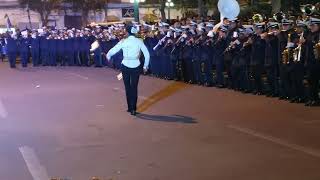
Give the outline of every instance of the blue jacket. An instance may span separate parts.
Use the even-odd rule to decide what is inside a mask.
[[[49,39],[48,42],[48,46],[49,50],[48,48],[49,52],[57,52],[57,40],[55,39]]]
[[[7,43],[6,46],[8,54],[9,53],[17,53],[18,51],[18,49],[17,40],[10,37],[6,39]]]
[[[30,49],[29,48],[29,47],[31,43],[31,42],[30,38],[20,38],[19,41],[19,49],[20,53],[28,53]]]
[[[46,38],[48,37],[44,36],[41,36],[40,39],[40,47],[41,51],[47,51],[48,49],[48,40]]]
[[[31,38],[30,42],[31,40],[31,51],[39,51],[40,49],[40,38],[38,37],[34,38]]]

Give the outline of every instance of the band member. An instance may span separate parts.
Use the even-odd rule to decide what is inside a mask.
[[[261,35],[264,33],[265,27],[265,23],[257,23],[254,25],[255,29],[255,33],[252,38],[252,51],[250,64],[252,76],[254,81],[253,82],[253,93],[259,95],[263,94],[263,86],[262,77],[263,67],[265,55],[266,42],[263,36]]]
[[[269,22],[267,27],[268,31],[265,38],[266,42],[266,46],[265,59],[264,66],[266,71],[267,77],[267,86],[268,84],[267,96],[272,97],[277,97],[279,92],[278,81],[279,58],[278,54],[279,50],[279,45],[277,35],[279,32],[279,24],[276,22]]]
[[[218,38],[215,42],[213,46],[213,47],[215,50],[213,54],[213,60],[214,64],[216,67],[216,77],[215,82],[216,80],[216,86],[220,88],[223,88],[225,84],[224,79],[224,73],[223,75],[224,69],[224,52],[228,45],[227,42],[227,34],[228,30],[226,26],[223,25],[219,27],[218,32]]]
[[[289,37],[294,36],[296,34],[293,28],[293,20],[287,19],[282,19],[281,26],[282,24],[282,29],[280,33],[276,36],[278,37],[279,49],[278,55],[280,59],[279,73],[280,79],[280,98],[278,99],[289,100],[290,98],[290,94],[291,94],[289,73],[290,69],[288,64],[285,62],[288,61],[283,58],[283,53],[287,48],[288,42],[292,42],[291,41]]]
[[[137,108],[138,88],[139,77],[141,71],[139,67],[141,63],[139,59],[140,52],[141,50],[145,58],[143,68],[144,72],[147,72],[149,64],[150,55],[147,48],[143,42],[143,41],[134,36],[139,32],[133,25],[129,24],[126,27],[126,32],[128,33],[128,37],[122,40],[114,47],[107,53],[107,59],[110,60],[112,56],[122,49],[123,53],[123,57],[121,71],[122,69],[123,79],[125,86],[127,100],[128,110],[131,114],[135,116]]]
[[[7,37],[5,39],[7,49],[8,57],[11,69],[12,68],[16,68],[16,61],[18,48],[17,35],[16,33],[11,33],[13,34],[7,34]]]
[[[299,38],[298,42],[296,42],[296,47],[293,52],[293,55],[292,72],[290,75],[290,79],[292,82],[292,97],[290,102],[295,103],[301,103],[305,101],[305,95],[304,82],[303,84],[304,79],[305,71],[304,67],[306,55],[306,49],[305,44],[302,43],[302,40],[309,35],[308,34],[307,23],[299,19],[296,23],[297,27],[296,28],[296,33],[298,34]]]
[[[305,41],[307,54],[306,55],[306,63],[307,77],[309,85],[308,92],[308,101],[305,106],[316,106],[320,105],[319,95],[319,91],[320,69],[320,19],[318,18],[311,18],[310,23],[310,29],[311,33],[308,36]]]

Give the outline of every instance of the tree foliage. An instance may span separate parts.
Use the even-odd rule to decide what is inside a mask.
[[[87,24],[88,20],[88,12],[91,10],[105,9],[105,6],[107,2],[107,0],[63,0],[64,3],[69,4],[70,4],[71,8],[75,11],[80,11],[82,15],[82,21],[84,25]]]
[[[76,12],[79,11],[82,13],[82,21],[85,25],[87,23],[88,13],[91,10],[101,9],[105,9],[105,6],[107,2],[107,0],[18,0],[20,5],[20,7],[24,8],[28,7],[32,10],[38,12],[40,15],[41,21],[43,25],[47,25],[48,24],[48,20],[50,13],[54,10],[65,10],[69,8]]]
[[[50,14],[52,10],[55,10],[60,9],[62,1],[63,0],[18,0],[21,7],[24,8],[29,7],[29,9],[38,12],[40,15],[41,21],[44,26],[48,24],[48,19]]]

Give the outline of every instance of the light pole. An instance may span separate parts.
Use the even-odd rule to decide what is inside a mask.
[[[141,2],[145,2],[145,0],[130,0],[130,3],[134,3],[134,18],[136,22],[139,22],[139,3]]]
[[[173,4],[172,0],[167,0],[165,6],[166,4],[166,6],[168,9],[168,19],[170,22],[170,11],[171,7],[174,7],[174,2]]]

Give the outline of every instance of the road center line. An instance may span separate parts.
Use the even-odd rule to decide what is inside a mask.
[[[21,153],[28,168],[28,169],[34,180],[49,180],[49,177],[45,168],[45,167],[40,164],[40,162],[33,149],[27,146],[22,146],[24,147],[19,147],[19,150]]]
[[[2,100],[0,98],[0,117],[3,118],[7,118],[8,114],[8,113],[4,105]]]
[[[88,80],[89,78],[85,76],[79,75],[81,74],[73,73],[67,73],[70,75],[78,77],[85,80]]]
[[[227,127],[242,133],[253,136],[258,138],[263,139],[267,141],[272,142],[279,145],[286,147],[290,149],[305,153],[306,154],[319,158],[320,158],[320,152],[314,149],[309,148],[305,147],[295,144],[287,142],[278,138],[267,135],[261,134],[263,133],[256,132],[250,129],[229,125]]]

